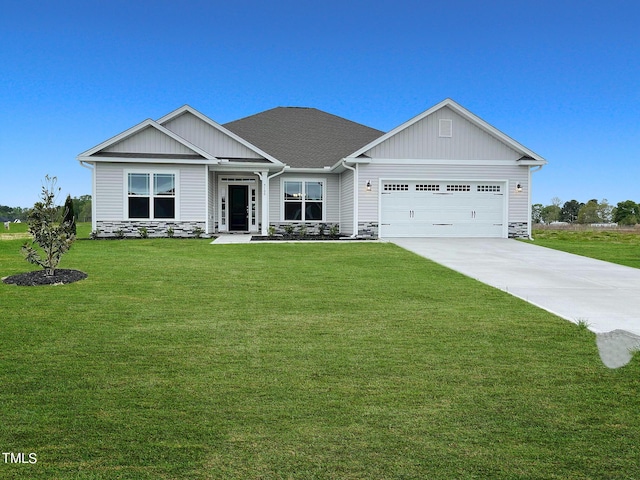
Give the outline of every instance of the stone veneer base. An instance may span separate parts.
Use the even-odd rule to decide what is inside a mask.
[[[98,232],[95,236],[98,238],[112,238],[116,237],[133,238],[141,238],[140,229],[146,228],[148,237],[169,237],[168,230],[172,228],[174,237],[182,238],[197,237],[196,228],[201,230],[200,236],[205,236],[205,222],[191,221],[98,221],[96,225]]]

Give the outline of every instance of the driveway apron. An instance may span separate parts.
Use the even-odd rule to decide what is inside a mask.
[[[640,313],[638,307],[640,288],[640,270],[558,251],[511,239],[415,238],[392,238],[387,240],[399,246],[486,284],[502,290],[575,323],[585,321],[591,330],[597,333],[620,329],[640,335]]]

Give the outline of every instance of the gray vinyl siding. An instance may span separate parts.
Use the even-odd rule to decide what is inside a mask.
[[[215,174],[211,172],[206,173],[209,177],[209,190],[207,199],[208,203],[209,215],[209,233],[215,233],[216,224],[218,213],[216,206],[217,192],[216,187]]]
[[[358,218],[359,222],[378,222],[379,179],[462,180],[482,180],[507,181],[508,209],[508,222],[529,222],[529,216],[528,193],[529,189],[528,180],[528,167],[514,165],[494,166],[441,165],[400,165],[394,163],[360,165],[359,184],[359,203]],[[371,192],[366,192],[365,186],[367,180],[371,180],[372,188]],[[519,193],[515,193],[515,186],[518,182],[522,185],[523,191]]]
[[[282,191],[281,184],[281,175],[270,180],[269,187],[269,221],[275,223],[282,221],[281,216]]]
[[[179,220],[184,221],[204,221],[206,217],[206,204],[207,200],[206,183],[206,172],[204,166],[194,165],[174,166],[147,164],[130,164],[96,163],[95,167],[96,183],[96,221],[119,221],[127,217],[124,204],[126,183],[125,171],[132,170],[147,171],[151,173],[171,170],[179,173]]]
[[[164,124],[164,127],[216,157],[233,158],[253,158],[258,159],[263,158],[255,152],[192,114],[188,112]]]
[[[107,163],[95,163],[96,188],[95,199],[94,198],[96,220],[100,221],[123,220],[124,181],[124,170],[122,165]]]
[[[346,235],[352,235],[353,233],[354,190],[353,186],[354,174],[352,170],[347,170],[341,174],[341,179],[340,186],[341,190],[340,195],[341,200],[340,219],[340,232]]]
[[[206,215],[207,196],[206,181],[206,170],[204,166],[196,165],[189,165],[187,166],[180,166],[179,171],[180,188],[179,192],[180,198],[180,221],[206,221]]]
[[[161,154],[193,154],[193,151],[165,134],[150,126],[137,133],[111,146],[104,149],[103,152],[132,153]]]
[[[281,213],[281,209],[283,200],[282,187],[282,182],[286,179],[307,179],[311,180],[316,179],[320,180],[324,179],[326,183],[324,195],[326,222],[332,222],[336,223],[340,221],[340,187],[339,176],[334,174],[287,174],[276,177],[270,181],[269,196],[269,218],[271,222],[279,222],[283,221]]]
[[[365,153],[370,158],[421,159],[435,159],[452,160],[456,159],[495,160],[518,160],[522,155],[471,122],[458,114],[448,107],[444,107],[394,135]],[[452,119],[452,134],[451,138],[439,136],[439,119]]]

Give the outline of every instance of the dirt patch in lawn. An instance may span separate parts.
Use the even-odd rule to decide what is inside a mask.
[[[33,237],[28,233],[20,233],[10,234],[12,233],[6,234],[7,233],[3,234],[0,234],[0,241],[5,240],[28,239]]]
[[[67,269],[56,269],[54,275],[46,275],[45,270],[39,270],[10,276],[2,279],[3,282],[7,284],[14,284],[20,286],[62,285],[79,281],[85,279],[88,275],[82,271]]]

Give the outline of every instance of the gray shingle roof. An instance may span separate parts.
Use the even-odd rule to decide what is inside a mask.
[[[313,108],[289,107],[278,107],[225,124],[224,127],[291,167],[320,168],[333,165],[340,160],[384,134],[383,132]]]

